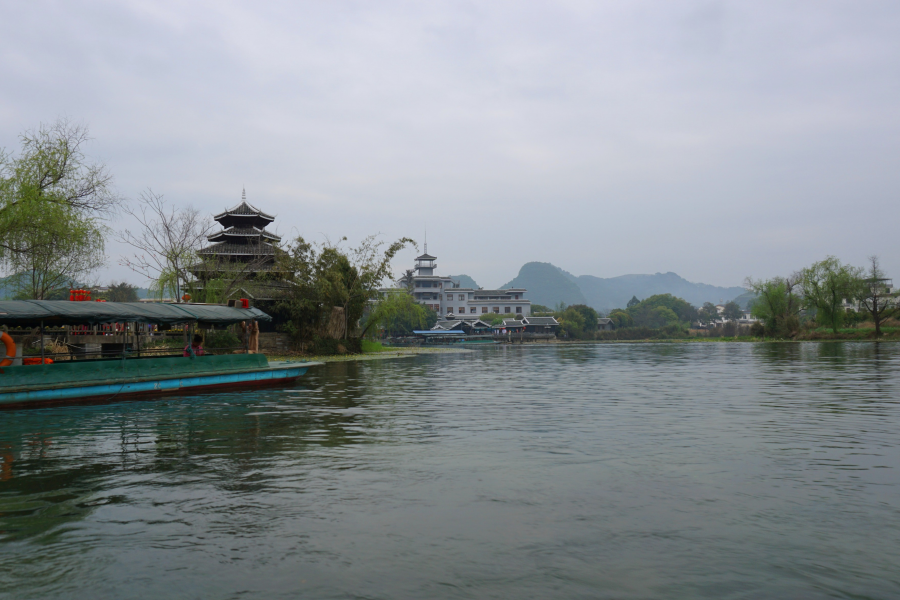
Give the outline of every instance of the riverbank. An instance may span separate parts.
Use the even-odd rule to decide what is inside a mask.
[[[294,354],[290,355],[268,355],[269,361],[286,360],[296,360],[300,358],[311,361],[322,362],[338,362],[362,360],[374,360],[403,358],[427,354],[451,354],[469,352],[471,349],[450,347],[451,348],[421,347],[393,347],[382,350],[357,354],[325,355],[315,356]]]

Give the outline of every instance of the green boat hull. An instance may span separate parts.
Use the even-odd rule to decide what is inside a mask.
[[[290,361],[271,363],[261,354],[238,354],[232,355],[192,357],[169,357],[75,361],[41,365],[0,367],[0,408],[8,408],[78,402],[100,402],[132,397],[287,383],[305,374],[308,368],[321,363]]]

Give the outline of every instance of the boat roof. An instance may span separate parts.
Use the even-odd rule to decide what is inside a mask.
[[[243,309],[219,305],[176,303],[116,302],[23,300],[19,301],[0,301],[0,324],[15,325],[32,324],[61,325],[96,324],[123,322],[133,322],[171,325],[191,322],[224,325],[253,320],[260,321],[272,321],[270,316],[256,308]]]

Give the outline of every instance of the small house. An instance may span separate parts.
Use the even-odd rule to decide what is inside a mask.
[[[613,330],[615,327],[613,320],[609,318],[598,318],[597,329],[600,331],[606,331]]]

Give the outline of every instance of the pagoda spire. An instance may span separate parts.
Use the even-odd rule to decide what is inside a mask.
[[[242,201],[246,202],[246,193],[245,186],[243,186],[242,193]]]

